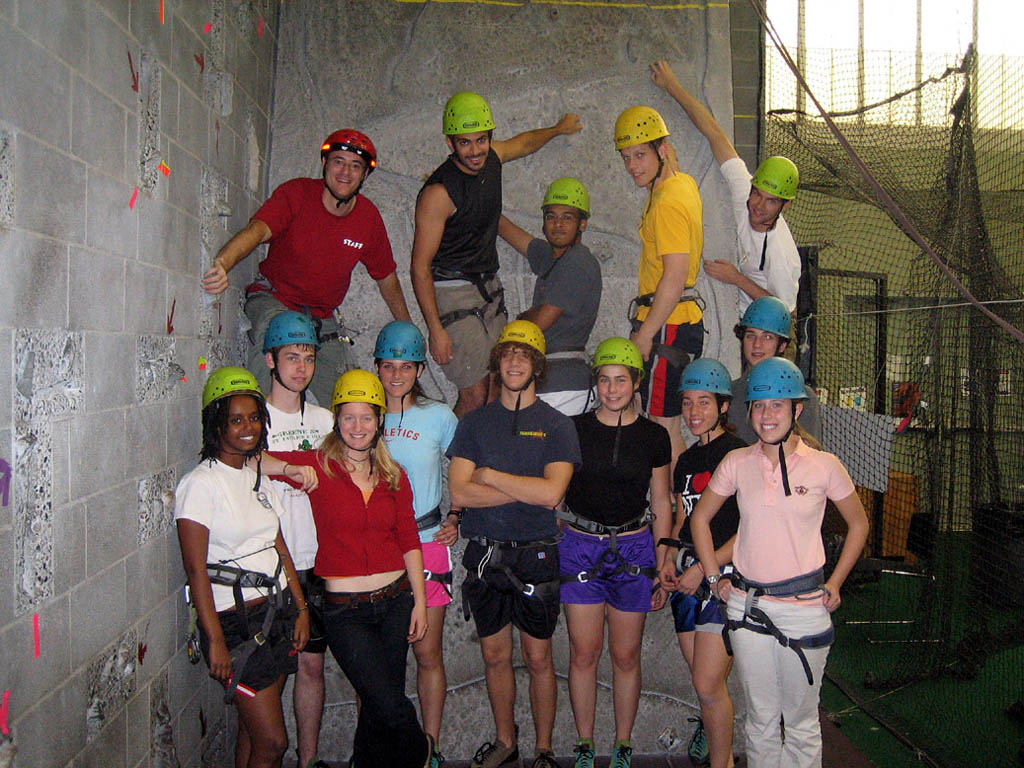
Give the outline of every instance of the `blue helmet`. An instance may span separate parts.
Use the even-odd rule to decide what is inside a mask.
[[[746,402],[775,399],[804,400],[808,399],[803,375],[798,367],[788,359],[777,357],[771,357],[763,360],[754,366],[748,376]]]
[[[419,329],[413,323],[402,321],[392,321],[383,327],[378,335],[374,350],[374,358],[379,359],[397,360],[424,363],[426,359],[426,346],[424,338]]]
[[[767,331],[787,340],[790,340],[790,332],[791,314],[784,302],[773,296],[765,296],[757,299],[748,306],[741,319],[739,325],[744,328],[748,327]]]
[[[288,310],[273,317],[267,327],[264,337],[263,351],[265,353],[282,346],[293,344],[302,344],[311,345],[318,350],[321,346],[313,322],[305,314],[292,310]]]
[[[731,397],[731,378],[726,368],[718,361],[712,358],[697,358],[687,365],[682,374],[678,391],[681,395],[686,390],[703,391]]]

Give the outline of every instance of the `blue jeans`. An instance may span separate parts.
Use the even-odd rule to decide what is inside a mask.
[[[414,599],[409,592],[377,602],[345,606],[324,603],[324,622],[329,648],[362,701],[354,740],[353,761],[358,768],[421,768],[427,760],[427,739],[419,723],[414,705],[405,694],[406,661],[409,648],[407,636]]]

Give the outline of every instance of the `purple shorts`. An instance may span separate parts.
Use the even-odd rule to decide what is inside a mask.
[[[609,548],[609,536],[599,537],[581,533],[566,525],[559,547],[560,568],[563,576],[575,576],[582,572],[589,572],[589,578],[586,582],[570,581],[561,584],[561,602],[572,604],[595,604],[606,603],[622,612],[649,612],[651,600],[653,580],[645,575],[632,576],[624,572],[614,573],[621,563]],[[652,533],[649,529],[617,535],[617,552],[627,564],[654,569],[656,562]]]

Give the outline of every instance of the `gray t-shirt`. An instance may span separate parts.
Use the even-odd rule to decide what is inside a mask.
[[[751,369],[749,366],[740,377],[732,382],[731,388],[733,397],[729,412],[729,422],[735,426],[737,436],[749,444],[755,444],[759,439],[747,419],[747,405],[746,401],[747,387],[747,378]],[[804,408],[797,422],[812,436],[821,443],[822,435],[820,404],[816,394],[811,388],[804,386],[809,398],[803,402]]]
[[[580,244],[572,246],[558,259],[554,259],[552,246],[544,239],[534,238],[527,249],[527,258],[532,271],[537,275],[532,302],[533,308],[546,304],[562,308],[562,313],[552,326],[544,332],[548,353],[584,350],[597,317],[602,289],[602,278],[599,264],[588,248]],[[579,391],[588,389],[590,381],[590,371],[585,359],[549,359],[547,374],[541,392]]]

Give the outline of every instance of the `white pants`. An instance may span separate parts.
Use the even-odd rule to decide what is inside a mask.
[[[745,726],[746,754],[749,768],[820,768],[822,764],[822,744],[818,711],[819,693],[829,647],[804,650],[813,678],[813,685],[808,684],[804,669],[796,652],[779,644],[775,637],[737,628],[729,633],[737,673],[746,697],[747,706]],[[757,604],[787,637],[795,638],[822,633],[831,626],[831,617],[819,599],[801,604],[773,601],[761,597]],[[742,618],[746,593],[733,589],[727,607],[729,620]],[[781,738],[780,715],[785,721],[785,744]]]

